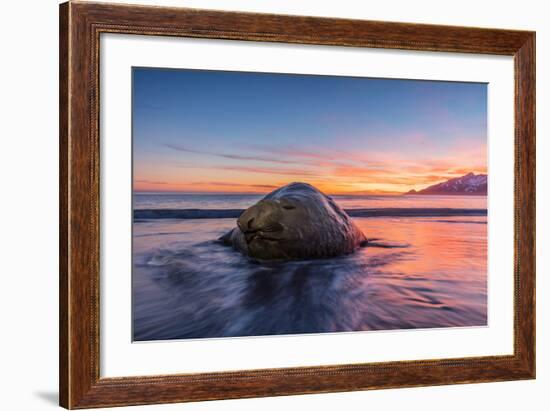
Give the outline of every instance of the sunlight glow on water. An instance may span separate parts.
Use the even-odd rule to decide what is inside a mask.
[[[487,280],[486,275],[487,245],[487,217],[432,217],[428,218],[359,218],[353,219],[369,238],[376,238],[376,243],[400,246],[396,248],[365,247],[350,255],[332,259],[277,263],[257,263],[214,241],[235,225],[235,219],[193,220],[151,220],[134,224],[133,316],[134,316],[134,340],[151,340],[374,330],[467,326],[481,326],[487,323]],[[369,200],[369,207],[375,207]]]

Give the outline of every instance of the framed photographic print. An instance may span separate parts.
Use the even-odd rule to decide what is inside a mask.
[[[535,378],[535,32],[211,11],[191,9],[71,2],[60,5],[60,404],[68,409],[525,379]]]

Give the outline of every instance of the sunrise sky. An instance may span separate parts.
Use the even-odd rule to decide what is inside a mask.
[[[374,79],[345,77],[133,68],[133,112],[134,190],[141,192],[177,192],[266,193],[277,187],[295,181],[307,182],[330,194],[399,193],[421,188],[470,172],[487,173],[487,84],[448,82]]]

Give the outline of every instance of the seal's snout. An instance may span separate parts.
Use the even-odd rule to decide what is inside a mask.
[[[266,233],[271,233],[282,230],[282,226],[278,222],[280,210],[278,204],[273,201],[267,200],[263,200],[246,210],[237,220],[237,224],[240,230],[245,236],[246,241],[249,242],[258,237],[264,237]]]

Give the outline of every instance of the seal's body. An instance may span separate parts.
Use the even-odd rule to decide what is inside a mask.
[[[257,203],[246,210],[238,219],[237,226],[220,239],[250,257],[262,260],[287,260],[332,257],[350,253],[366,242],[366,238],[345,212],[330,198],[311,185],[304,183],[291,183],[270,193]]]

